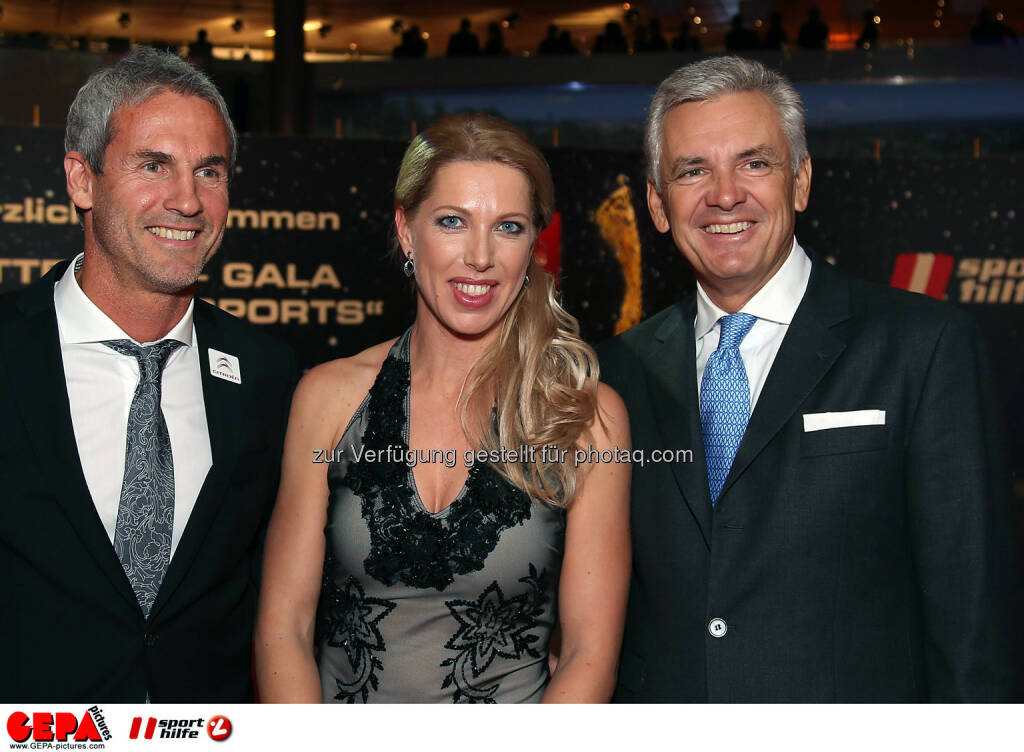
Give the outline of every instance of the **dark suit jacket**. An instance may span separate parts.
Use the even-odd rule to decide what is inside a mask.
[[[296,375],[294,356],[288,347],[199,299],[194,313],[213,463],[173,557],[148,621],[144,620],[133,591],[100,520],[84,478],[73,431],[53,301],[53,285],[67,265],[63,262],[37,283],[17,293],[0,297],[0,502],[0,602],[5,604],[0,623],[0,702],[142,702],[148,696],[154,702],[240,702],[252,699],[251,644],[256,594],[253,582],[256,550],[276,492],[286,416]],[[242,381],[239,385],[210,375],[208,347],[239,357]]]
[[[697,396],[694,329],[695,295],[599,347],[603,379],[619,391],[628,406],[634,447],[646,449],[691,449],[693,462],[634,465],[632,487],[633,572],[616,699],[620,701],[851,701],[1000,700],[1010,697],[1015,676],[1015,543],[1010,515],[1009,489],[982,340],[967,314],[928,298],[849,278],[827,264],[814,262],[807,290],[769,373],[717,505],[710,505]],[[804,432],[803,414],[884,409],[886,423]],[[726,622],[713,636],[709,624],[717,618]]]

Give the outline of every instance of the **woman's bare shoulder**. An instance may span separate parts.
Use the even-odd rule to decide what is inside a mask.
[[[311,369],[300,380],[293,399],[292,416],[302,416],[305,422],[316,424],[329,431],[339,440],[341,432],[348,423],[373,384],[382,364],[395,341],[393,339],[373,346],[355,355],[326,362]]]
[[[614,389],[603,382],[599,382],[597,394],[597,413],[590,427],[599,442],[622,447],[629,442],[629,417],[625,404],[620,396]]]

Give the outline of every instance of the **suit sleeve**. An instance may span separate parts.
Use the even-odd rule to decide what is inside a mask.
[[[1012,511],[1009,481],[986,354],[980,333],[972,320],[958,312],[950,318],[938,336],[924,380],[921,398],[911,422],[905,479],[912,540],[925,621],[928,694],[933,701],[1006,701],[1014,698],[1019,678],[1019,641],[1018,537]]]
[[[280,355],[275,362],[279,364],[275,374],[277,391],[270,399],[270,404],[276,407],[278,412],[274,414],[273,431],[273,450],[272,457],[276,464],[273,486],[271,490],[272,495],[267,505],[266,513],[261,524],[252,558],[252,581],[258,591],[261,582],[263,557],[270,517],[276,497],[283,454],[283,446],[292,397],[300,376],[295,353],[290,346],[282,345]]]

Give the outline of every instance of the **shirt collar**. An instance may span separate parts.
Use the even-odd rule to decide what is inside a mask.
[[[784,325],[790,324],[807,287],[811,269],[810,259],[794,237],[791,252],[781,267],[749,301],[742,307],[741,311],[769,321]],[[728,314],[713,303],[698,281],[697,314],[695,324],[695,335],[698,340],[710,332],[721,317]]]
[[[127,339],[135,341],[104,313],[82,290],[74,274],[80,266],[84,254],[80,253],[70,264],[60,280],[55,284],[54,301],[61,339],[64,344],[74,344],[100,342],[108,340]],[[191,346],[193,339],[193,320],[194,302],[193,298],[182,318],[162,339],[173,339],[181,342],[186,346]]]

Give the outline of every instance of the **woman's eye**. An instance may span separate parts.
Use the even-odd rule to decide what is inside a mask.
[[[438,224],[444,228],[449,229],[458,229],[462,224],[462,218],[452,215],[442,217],[438,220]]]
[[[499,224],[498,228],[501,232],[509,234],[519,234],[523,231],[523,227],[520,223],[512,221],[506,221]]]

